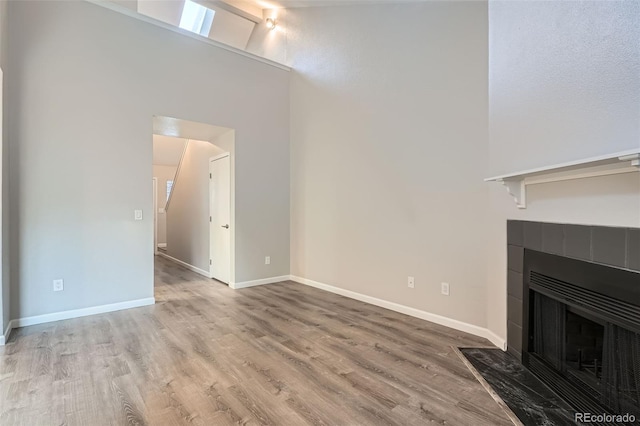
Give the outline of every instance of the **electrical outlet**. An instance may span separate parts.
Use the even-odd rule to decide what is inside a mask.
[[[270,256],[266,256],[265,259],[265,265],[269,265],[271,262]]]
[[[414,288],[415,286],[414,277],[409,276],[408,279],[408,287],[410,288]]]
[[[444,295],[449,296],[450,294],[450,288],[449,283],[443,282],[441,284],[441,293]]]
[[[55,292],[64,290],[64,286],[63,279],[55,279],[57,280],[53,280],[53,291]]]

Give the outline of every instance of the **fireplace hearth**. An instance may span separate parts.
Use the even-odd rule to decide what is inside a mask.
[[[588,247],[582,249],[583,259],[570,257],[581,250],[570,239],[578,226],[509,221],[509,309],[508,351],[520,358],[523,364],[578,412],[620,414],[629,413],[640,419],[640,273],[636,268],[636,246],[640,240],[640,230],[620,228],[578,227],[588,231],[588,240],[582,236]],[[593,259],[594,252],[610,256],[602,246],[594,248],[595,240],[603,235],[621,235],[622,247],[610,247],[610,253],[622,253],[615,261],[603,262]],[[607,245],[616,239],[607,238]]]

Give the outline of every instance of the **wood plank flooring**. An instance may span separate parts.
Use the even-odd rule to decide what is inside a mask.
[[[0,349],[0,425],[231,425],[236,424],[295,425],[511,425],[510,421],[454,353],[451,346],[484,346],[487,341],[440,326],[292,282],[235,290],[194,273],[161,258],[156,258],[156,305],[13,330],[9,343]]]

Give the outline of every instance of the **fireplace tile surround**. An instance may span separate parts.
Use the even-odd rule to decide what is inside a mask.
[[[618,267],[640,272],[640,228],[631,228],[596,226],[509,220],[507,224],[507,284],[507,320],[507,350],[518,358],[522,360],[523,293],[524,248],[551,254],[560,255],[581,260]]]

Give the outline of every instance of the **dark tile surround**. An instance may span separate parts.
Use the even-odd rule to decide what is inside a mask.
[[[632,270],[640,272],[640,229],[631,228],[577,225],[508,220],[507,225],[508,304],[507,344],[510,353],[521,359],[522,343],[522,325],[523,271],[524,249],[529,249]]]

